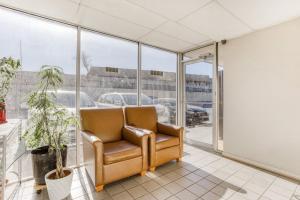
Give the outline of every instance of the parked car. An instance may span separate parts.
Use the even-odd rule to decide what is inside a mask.
[[[122,106],[120,107],[127,106],[135,106],[137,103],[137,94],[135,93],[107,93],[102,95],[101,95],[98,100],[98,106],[101,107],[109,107]],[[141,96],[141,101],[142,105],[151,105],[155,106],[157,113],[159,122],[168,123],[170,122],[170,115],[169,110],[166,106],[159,104],[153,104],[153,100],[149,97],[143,94]]]
[[[200,125],[200,124],[209,120],[209,116],[207,112],[206,112],[204,108],[197,106],[187,104],[186,117],[186,124],[187,126],[191,126]],[[170,113],[170,117],[171,123],[175,123],[176,119],[176,99],[172,98],[159,98],[155,100],[154,99],[154,103],[164,105],[169,108]]]

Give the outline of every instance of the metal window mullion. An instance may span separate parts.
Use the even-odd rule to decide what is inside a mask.
[[[218,123],[219,119],[218,114],[218,80],[217,76],[218,60],[218,43],[215,43],[214,46],[214,52],[213,73],[213,147],[216,152],[218,149],[218,127],[219,129]]]
[[[79,120],[80,100],[80,69],[81,51],[81,29],[78,25],[77,30],[77,39],[76,64],[76,115]],[[80,164],[80,142],[80,131],[79,127],[76,127],[76,164],[74,165],[79,166]]]
[[[141,74],[142,66],[141,68],[142,60],[141,54],[142,49],[142,45],[139,41],[138,46],[138,60],[137,75],[137,99],[138,103],[137,101],[138,106],[141,106]]]
[[[182,53],[178,53],[177,56],[177,65],[176,82],[176,99],[177,103],[176,112],[176,120],[177,118],[176,124],[182,126],[183,126],[183,123],[182,123],[184,115],[183,117],[183,113],[182,105],[183,93],[183,86],[182,82],[183,72],[183,65],[181,61],[183,57],[183,55]]]

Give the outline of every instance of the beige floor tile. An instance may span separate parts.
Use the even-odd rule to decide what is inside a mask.
[[[106,186],[105,185],[105,190],[112,196],[114,195],[122,192],[125,191],[124,187],[120,184],[111,184]]]
[[[273,192],[271,191],[267,191],[263,194],[263,198],[264,197],[274,200],[289,200],[289,198]]]
[[[229,188],[225,188],[221,186],[217,186],[210,191],[225,199],[229,198],[230,197],[235,193],[236,193],[236,191]]]
[[[185,177],[183,177],[181,178],[177,180],[176,179],[176,183],[184,187],[185,188],[193,184],[193,182]]]
[[[112,195],[113,200],[130,200],[135,199],[131,196],[130,195],[127,191],[123,191],[125,192],[122,192],[113,196]]]
[[[133,179],[138,183],[141,184],[146,182],[150,180],[151,180],[151,178],[147,176],[137,176]]]
[[[166,199],[172,195],[170,192],[163,188],[160,188],[152,192],[152,194],[155,198],[159,200],[163,200]]]
[[[171,172],[170,172],[164,175],[166,176],[166,177],[172,181],[176,180],[182,177],[183,176],[173,171]]]
[[[152,179],[162,186],[167,184],[173,181],[170,180],[170,179],[165,176],[162,176],[158,177],[154,179]]]
[[[190,171],[184,168],[180,168],[175,170],[174,171],[174,172],[182,176],[184,176],[192,172],[190,172]]]
[[[168,200],[181,200],[179,198],[175,196],[172,196],[167,199]]]
[[[137,186],[135,187],[134,187],[128,190],[128,192],[131,193],[129,194],[135,198],[135,199],[145,195],[149,193],[141,186]]]
[[[135,181],[133,177],[131,177],[127,179],[126,180],[121,182],[121,185],[127,190],[136,186],[140,184],[139,183]]]
[[[182,200],[194,200],[198,198],[198,196],[197,196],[189,191],[190,190],[184,190],[176,194],[176,198],[177,197]]]
[[[151,192],[161,187],[158,183],[152,180],[149,181],[142,184],[142,186],[149,192]]]
[[[184,188],[184,187],[180,185],[175,182],[171,182],[173,183],[170,183],[164,186],[164,188],[168,190],[170,193],[175,194],[185,189]]]
[[[141,197],[137,198],[137,200],[156,200],[156,198],[150,194],[147,194]]]
[[[280,187],[279,185],[273,184],[268,188],[268,191],[271,191],[279,194],[286,197],[291,198],[294,192],[294,190],[290,190],[285,188],[286,187]]]
[[[202,179],[203,177],[200,176],[194,173],[191,173],[189,174],[185,176],[183,176],[195,183],[196,182]]]
[[[203,179],[197,182],[198,185],[207,189],[210,190],[216,186],[216,184],[206,179]]]
[[[250,191],[245,191],[247,192],[237,192],[234,194],[233,195],[233,196],[237,196],[248,200],[258,200],[260,197],[261,196],[255,193]]]
[[[209,190],[205,188],[200,186],[201,185],[195,184],[194,184],[190,186],[186,189],[188,190],[199,197],[203,195],[209,191]]]
[[[203,200],[221,200],[222,198],[216,194],[211,192],[209,192],[207,193],[201,197]]]
[[[100,191],[102,192],[93,192],[88,194],[90,198],[91,199],[93,199],[102,200],[107,199],[112,197],[105,191]]]

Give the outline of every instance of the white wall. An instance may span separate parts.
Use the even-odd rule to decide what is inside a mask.
[[[300,179],[300,18],[295,20],[266,29],[252,33],[236,39],[228,41],[227,45],[220,45],[219,56],[219,63],[224,66],[224,155],[230,156],[236,158]]]

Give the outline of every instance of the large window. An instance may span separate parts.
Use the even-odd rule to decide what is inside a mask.
[[[37,73],[43,65],[51,65],[60,67],[63,71],[64,84],[58,94],[58,101],[67,107],[70,112],[75,112],[75,104],[76,56],[76,46],[77,32],[75,28],[55,23],[2,9],[0,9],[0,42],[1,46],[0,51],[0,57],[12,57],[20,60],[23,68],[18,73],[7,99],[7,109],[8,118],[23,118],[25,123],[30,112],[26,103],[28,96],[40,81],[37,77]],[[75,130],[69,132],[69,142],[68,165],[75,165]],[[30,169],[31,165],[25,165],[22,172],[24,176],[31,176],[32,170]],[[26,155],[24,163],[30,162],[30,155]]]
[[[121,107],[131,105],[137,105],[137,67],[138,45],[135,43],[102,35],[97,33],[86,31],[81,31],[81,84],[80,91],[81,103],[80,107]],[[83,101],[83,99],[88,99],[88,101]],[[82,155],[78,157],[82,160]]]
[[[77,37],[78,31],[77,27],[66,25],[6,9],[0,7],[0,57],[12,57],[21,61],[22,68],[17,74],[17,78],[13,81],[11,90],[6,101],[8,118],[22,118],[24,123],[24,130],[30,111],[26,102],[29,95],[36,87],[39,82],[37,74],[43,65],[59,66],[63,71],[63,77],[64,83],[57,96],[57,101],[65,106],[70,113],[76,113],[76,98],[78,97],[80,108],[93,107],[120,107],[138,105],[139,98],[142,105],[154,105],[157,110],[159,121],[164,122],[176,123],[176,80],[177,54],[142,45],[141,55],[142,61],[141,72],[138,73],[138,43],[85,30],[80,31],[80,38]],[[72,126],[68,132],[68,166],[77,165],[77,161],[82,161],[82,148],[76,146],[82,142],[76,140],[76,131]],[[32,175],[31,165],[23,165],[23,176],[27,177]],[[80,88],[76,88],[76,81],[79,80],[76,67],[80,67]],[[24,158],[24,163],[31,163],[29,152]],[[80,41],[80,57],[77,57],[77,45]],[[138,98],[137,88],[141,88],[141,97]],[[140,87],[138,87],[138,74],[141,74],[140,81]],[[75,65],[80,58],[80,66]],[[80,95],[75,93],[80,89]]]
[[[94,106],[101,107],[110,107],[132,105],[137,105],[137,57],[138,45],[135,43],[110,37],[87,31],[81,31],[81,94],[92,101]],[[81,107],[86,107],[91,105],[82,104]]]
[[[141,86],[142,90],[141,105],[154,105],[156,108],[158,116],[158,120],[161,122],[176,124],[176,81],[177,59],[177,55],[174,53],[172,53],[158,49],[146,46],[142,46],[142,59]]]

